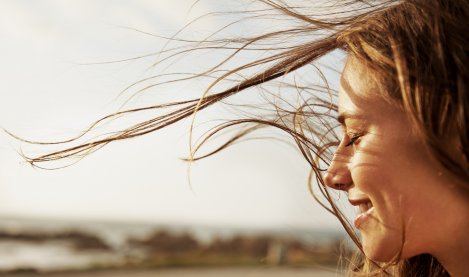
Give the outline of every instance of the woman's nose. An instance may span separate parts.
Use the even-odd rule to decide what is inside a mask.
[[[353,182],[351,174],[349,167],[349,156],[342,154],[336,152],[326,173],[324,174],[323,178],[326,185],[334,189],[342,190],[346,191],[352,186]]]

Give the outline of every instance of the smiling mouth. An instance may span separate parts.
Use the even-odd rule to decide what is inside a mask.
[[[357,229],[367,220],[369,219],[371,214],[374,210],[375,209],[371,202],[369,201],[365,201],[367,202],[363,202],[358,205],[359,210],[359,214],[357,216],[354,221],[354,224]]]
[[[359,209],[360,213],[365,213],[374,206],[372,204],[370,201],[369,201],[359,204]]]

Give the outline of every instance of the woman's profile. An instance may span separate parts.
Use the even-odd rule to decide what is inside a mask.
[[[214,78],[199,98],[118,112],[98,120],[95,125],[118,117],[153,109],[164,111],[161,115],[112,134],[107,137],[73,145],[76,139],[65,141],[63,150],[27,159],[34,165],[88,154],[113,141],[129,139],[156,131],[202,112],[208,107],[221,103],[241,91],[277,80],[306,68],[323,56],[336,50],[343,51],[347,56],[337,93],[327,86],[304,87],[297,83],[292,85],[303,101],[298,107],[290,110],[277,106],[274,117],[251,117],[222,123],[193,148],[189,160],[194,161],[217,153],[239,139],[263,126],[279,128],[291,137],[311,167],[311,181],[316,180],[318,188],[328,201],[326,206],[341,222],[358,247],[360,254],[350,262],[351,274],[405,276],[469,276],[469,240],[466,233],[469,228],[469,112],[469,33],[467,29],[469,14],[469,0],[340,1],[307,10],[308,1],[289,5],[288,1],[258,0],[265,8],[254,11],[254,16],[274,16],[291,20],[292,26],[251,37],[205,40],[193,45],[193,49],[208,47],[235,51],[214,68],[173,81]],[[223,129],[240,126],[240,132],[218,148],[207,154],[198,155],[201,146]],[[331,193],[337,190],[346,192],[349,202],[360,211],[350,223],[334,203]],[[263,56],[243,65],[221,70],[229,61],[235,60],[238,52],[265,51]],[[229,87],[217,86],[225,81],[232,83]],[[302,38],[291,43],[285,42],[296,37]]]

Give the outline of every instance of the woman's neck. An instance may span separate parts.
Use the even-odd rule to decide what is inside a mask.
[[[436,257],[443,267],[449,272],[452,277],[460,277],[469,276],[469,237],[468,233],[469,227],[469,202],[463,192],[463,197],[461,194],[448,205],[448,209],[447,218],[442,221],[446,225],[434,231],[439,233],[439,239],[435,240],[435,245],[432,255]]]

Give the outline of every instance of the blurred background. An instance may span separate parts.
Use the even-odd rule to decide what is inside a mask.
[[[336,273],[338,257],[349,249],[342,228],[334,218],[315,202],[307,188],[308,164],[294,148],[276,140],[251,140],[231,147],[212,157],[192,164],[189,177],[188,164],[180,159],[189,153],[188,120],[163,131],[129,141],[113,143],[75,164],[59,170],[44,170],[32,168],[18,153],[37,154],[44,150],[19,143],[4,133],[0,138],[0,272],[20,275],[87,270],[86,277],[95,269],[133,270],[121,276],[136,276],[139,269],[198,268],[187,273],[175,272],[173,276],[212,276],[207,273],[197,273],[202,267],[240,267],[230,274],[256,276],[258,268],[269,271],[270,276],[325,276],[324,269],[334,277]],[[250,1],[201,1],[185,0],[168,1],[136,0],[66,0],[1,0],[0,5],[0,95],[0,126],[23,138],[44,141],[55,141],[73,137],[100,117],[116,111],[130,98],[125,89],[130,85],[155,74],[153,65],[157,55],[139,59],[134,58],[159,52],[167,41],[152,34],[170,37],[192,20],[213,11],[230,10],[230,5],[249,5]],[[194,23],[186,37],[195,37],[210,34],[235,19],[235,15],[208,17]],[[156,98],[163,102],[175,99],[175,95],[182,87],[167,86],[161,94],[148,93],[132,101],[136,107]],[[228,30],[233,37],[253,30],[251,25]],[[223,119],[228,111],[212,110],[204,118]],[[201,61],[185,60],[178,66],[195,68]],[[340,70],[343,57],[333,57],[330,65]],[[201,95],[196,83],[184,88],[194,95]],[[265,22],[256,26],[261,31],[270,25]],[[214,276],[232,276],[226,273],[214,272]]]

